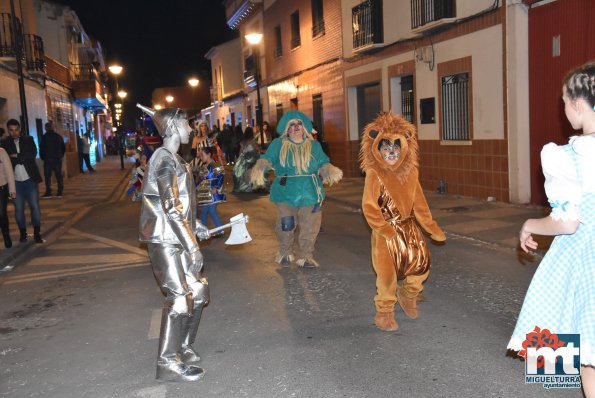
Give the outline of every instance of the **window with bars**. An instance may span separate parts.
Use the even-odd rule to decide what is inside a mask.
[[[244,82],[247,86],[252,87],[256,87],[256,66],[255,64],[256,60],[254,54],[249,54],[244,60],[244,67],[245,65],[244,74]]]
[[[316,37],[322,35],[324,35],[325,31],[324,19],[323,8],[323,0],[312,0],[312,37]]]
[[[382,0],[366,0],[357,6],[352,8],[352,22],[353,48],[356,49],[383,42],[383,23]]]
[[[411,0],[411,21],[412,29],[446,18],[456,18],[456,0]]]
[[[301,45],[300,30],[300,24],[299,11],[294,11],[296,12],[292,13],[290,18],[291,22],[291,48],[294,49],[300,46]]]
[[[415,99],[414,101],[413,80],[413,75],[408,75],[406,76],[402,76],[400,84],[401,86],[401,113],[403,117],[407,120],[412,123],[414,122],[414,107]]]
[[[282,44],[281,27],[282,26],[278,25],[274,27],[275,40],[275,44],[274,57],[277,58],[282,56]]]
[[[469,117],[469,75],[467,72],[445,76],[441,78],[442,124],[442,140],[455,141],[471,140]]]

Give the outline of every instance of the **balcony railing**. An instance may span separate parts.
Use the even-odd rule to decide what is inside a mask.
[[[352,8],[352,22],[353,44],[353,48],[356,49],[382,43],[383,41],[383,25],[382,4],[382,0],[367,0],[357,6]]]
[[[99,80],[99,77],[96,70],[92,64],[71,64],[72,80],[82,81],[86,81]]]
[[[412,30],[432,22],[438,21],[445,18],[456,18],[456,0],[411,0],[411,10]]]
[[[21,23],[19,19],[16,19],[17,25],[17,32],[13,32],[11,21],[11,13],[0,13],[0,58],[16,58],[16,49],[14,45],[15,41],[14,38],[20,36],[21,30]]]
[[[27,70],[31,73],[45,73],[45,61],[43,41],[41,37],[31,34],[24,34],[24,40],[25,58]]]

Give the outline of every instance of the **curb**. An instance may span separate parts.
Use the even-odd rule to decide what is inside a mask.
[[[450,231],[448,228],[442,228],[447,235],[452,238],[490,246],[495,249],[500,249],[511,250],[517,251],[517,246],[504,245],[498,242],[479,239],[479,238]],[[363,215],[361,208],[361,206],[352,204],[353,202],[346,200],[331,197],[327,195],[325,200],[339,205],[355,212],[361,213]],[[542,258],[542,256],[536,253],[532,254]]]

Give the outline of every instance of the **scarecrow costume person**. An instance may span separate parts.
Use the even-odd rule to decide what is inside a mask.
[[[275,261],[283,266],[289,266],[294,260],[299,267],[308,268],[320,267],[314,256],[315,243],[321,226],[321,206],[325,198],[323,183],[331,185],[341,180],[343,174],[341,170],[331,164],[318,141],[314,140],[311,134],[313,127],[309,118],[301,112],[293,110],[284,114],[277,126],[277,131],[280,137],[272,141],[264,155],[256,162],[251,174],[251,181],[255,188],[265,186],[265,172],[274,168],[275,178],[270,189],[270,199],[277,207],[276,233],[279,246]],[[296,228],[300,229],[298,235],[299,253],[296,261],[293,251]]]

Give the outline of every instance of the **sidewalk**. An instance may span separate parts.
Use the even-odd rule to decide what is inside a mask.
[[[528,218],[540,218],[549,214],[548,209],[540,206],[530,205],[519,205],[496,202],[488,202],[483,200],[453,195],[441,195],[435,192],[425,191],[426,195],[433,217],[448,235],[455,235],[508,248],[516,248],[518,244],[518,235],[523,222]],[[327,200],[345,205],[352,209],[361,211],[361,201],[364,182],[364,178],[346,178],[336,185],[326,189]]]
[[[51,241],[54,236],[61,228],[73,224],[83,216],[95,205],[117,200],[123,193],[128,182],[132,164],[126,161],[124,170],[120,169],[120,157],[107,157],[95,165],[96,173],[81,174],[64,180],[64,194],[62,198],[40,199],[41,217],[41,229],[42,237],[47,241]],[[8,211],[11,235],[14,247],[5,250],[3,242],[0,242],[0,273],[4,267],[13,265],[20,256],[32,254],[39,247],[45,244],[37,244],[32,240],[33,228],[30,224],[30,219],[28,205],[26,204],[26,218],[28,225],[29,240],[25,243],[19,243],[19,233],[14,216],[14,206],[9,204]],[[39,186],[40,196],[45,192],[45,185],[43,181]],[[54,177],[52,181],[53,191],[56,192],[56,183]]]

